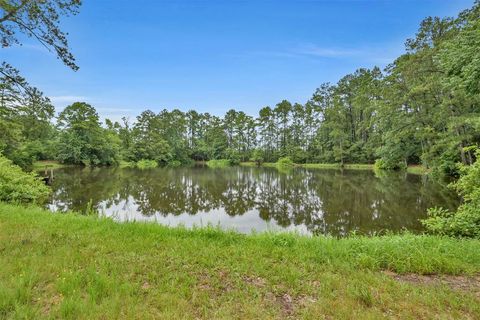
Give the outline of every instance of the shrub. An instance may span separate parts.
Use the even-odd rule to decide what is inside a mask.
[[[50,190],[38,177],[35,173],[25,173],[19,166],[15,165],[9,160],[1,155],[0,156],[0,201],[3,201],[15,203],[41,203],[46,200],[50,192]]]
[[[225,158],[229,160],[231,166],[232,165],[239,165],[242,159],[242,155],[236,150],[231,148],[227,148],[225,151]]]
[[[296,163],[305,163],[308,157],[308,153],[300,147],[296,146],[298,147],[292,147],[288,152],[289,156],[295,164]]]
[[[182,166],[182,162],[177,160],[172,160],[168,162],[167,166],[171,168],[174,168]]]
[[[422,221],[423,225],[427,228],[428,231],[434,234],[444,235],[458,237],[480,238],[480,207],[465,204],[460,206],[456,213],[442,208],[432,208],[428,210],[428,218]]]
[[[283,167],[292,167],[294,164],[292,160],[288,157],[282,157],[277,161],[277,165]]]
[[[35,157],[31,154],[22,146],[13,152],[7,157],[12,160],[13,164],[20,166],[22,169],[26,170],[32,167],[33,162],[35,161]]]
[[[455,212],[451,212],[442,208],[433,208],[428,211],[429,217],[422,222],[429,232],[437,234],[460,237],[480,238],[480,161],[477,160],[473,165],[469,167],[465,166],[461,167],[460,172],[460,179],[452,185],[463,198],[464,202]],[[480,153],[477,151],[477,159],[480,157]]]
[[[376,160],[374,165],[374,169],[381,170],[393,170],[406,169],[405,163],[404,162],[400,162],[395,160],[381,158]]]
[[[264,155],[263,151],[259,149],[255,149],[252,154],[250,161],[255,162],[257,166],[260,166],[264,161]]]
[[[151,160],[143,159],[136,163],[137,168],[142,169],[148,169],[155,168],[159,165],[158,164],[155,160]]]

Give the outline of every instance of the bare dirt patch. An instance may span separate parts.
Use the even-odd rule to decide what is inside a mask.
[[[445,285],[449,287],[453,290],[465,292],[469,293],[473,293],[476,297],[480,298],[480,275],[470,276],[437,275],[430,275],[408,274],[399,274],[389,271],[384,271],[383,273],[388,276],[400,282],[405,282],[420,285]]]
[[[277,301],[281,304],[283,313],[287,316],[291,316],[293,314],[294,310],[294,302],[291,296],[290,295],[285,293],[284,295],[280,296],[277,297]]]
[[[203,272],[196,275],[197,280],[198,278],[197,286],[200,290],[204,291],[208,291],[212,294],[217,295],[223,294],[231,291],[234,289],[234,285],[233,285],[229,275],[228,271],[223,270],[219,270],[216,275],[214,274],[210,274]]]
[[[317,302],[317,299],[311,296],[306,295],[302,295],[298,296],[292,295],[286,292],[284,286],[276,286],[276,289],[270,290],[266,279],[257,276],[247,275],[243,275],[242,280],[249,285],[256,287],[256,288],[266,290],[264,293],[264,299],[270,303],[278,305],[282,311],[284,318],[290,318],[294,317],[296,309],[305,307],[310,304]]]
[[[150,289],[151,287],[151,285],[147,282],[145,281],[142,285],[141,287],[143,291],[144,289],[145,291]]]
[[[246,275],[241,278],[245,281],[245,282],[259,288],[265,287],[266,283],[266,280],[260,277],[250,276]]]
[[[300,308],[304,308],[311,304],[316,303],[317,299],[311,296],[303,295],[297,296],[293,296],[293,298],[290,294],[286,293],[285,294],[276,296],[275,298],[276,302],[280,305],[283,313],[285,317],[289,318],[294,317],[296,310]]]

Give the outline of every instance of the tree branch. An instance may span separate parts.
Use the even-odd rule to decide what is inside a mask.
[[[15,14],[28,4],[31,0],[22,0],[19,6],[13,8],[11,11],[7,11],[7,14],[0,18],[0,24],[6,21],[11,19]]]

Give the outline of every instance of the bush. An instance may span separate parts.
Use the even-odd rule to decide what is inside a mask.
[[[463,237],[480,238],[480,161],[477,160],[473,165],[469,167],[465,166],[461,167],[460,172],[460,179],[452,185],[463,198],[464,202],[456,212],[451,212],[442,208],[433,208],[428,211],[429,218],[421,221],[430,233],[459,237]],[[477,159],[480,157],[480,153],[477,151]]]
[[[225,158],[229,160],[231,166],[232,165],[239,165],[242,159],[242,155],[236,150],[231,148],[227,148],[225,151]]]
[[[422,221],[423,225],[427,228],[428,231],[434,234],[444,235],[456,237],[461,237],[480,238],[480,207],[469,205],[462,205],[455,213],[442,208],[432,208],[428,210],[428,218]]]
[[[436,157],[432,157],[432,159],[426,159],[429,161],[422,161],[425,163],[429,163],[432,168],[432,172],[434,176],[439,177],[449,176],[454,177],[459,177],[459,171],[458,162],[459,160],[458,151],[455,147],[455,150],[451,150],[445,151],[440,155]]]
[[[151,160],[143,159],[136,163],[136,167],[140,169],[148,169],[155,168],[159,165],[158,164],[155,160]]]
[[[295,164],[296,163],[306,163],[306,161],[308,157],[308,153],[300,147],[292,147],[288,152],[289,156]]]
[[[259,149],[255,149],[252,154],[250,161],[255,162],[257,166],[260,166],[264,161],[264,155],[263,151]]]
[[[32,167],[34,160],[35,162],[35,157],[31,154],[23,147],[23,146],[13,152],[12,154],[8,155],[9,159],[11,159],[13,163],[13,164],[17,165],[23,169],[26,170]]]
[[[288,157],[281,157],[276,163],[276,167],[278,171],[285,173],[290,173],[294,166],[294,162]]]
[[[177,160],[172,160],[168,162],[167,166],[171,168],[176,168],[182,166],[182,162]]]
[[[19,166],[15,165],[9,160],[1,155],[0,156],[0,201],[3,201],[15,203],[41,203],[46,200],[50,192],[50,190],[38,177],[35,173],[25,173]]]
[[[277,165],[283,167],[292,167],[294,166],[294,162],[288,157],[282,157],[277,161]]]
[[[374,169],[381,170],[393,170],[406,169],[405,163],[404,162],[400,162],[395,160],[381,158],[376,160],[374,165]]]

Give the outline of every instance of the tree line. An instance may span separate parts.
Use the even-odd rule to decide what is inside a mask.
[[[396,169],[411,164],[421,164],[445,174],[455,174],[458,162],[469,165],[475,161],[475,149],[480,143],[480,5],[478,0],[473,7],[452,18],[429,17],[422,21],[416,36],[406,41],[406,52],[385,68],[360,69],[343,77],[335,84],[326,83],[321,85],[306,103],[294,103],[284,100],[275,105],[261,108],[255,117],[233,109],[220,116],[195,111],[163,110],[158,113],[149,110],[142,112],[133,122],[124,117],[120,122],[106,121],[102,124],[94,107],[84,102],[78,102],[66,107],[56,118],[53,106],[37,89],[30,87],[14,68],[3,62],[0,77],[0,151],[17,164],[27,168],[34,160],[53,159],[72,164],[111,165],[121,161],[153,160],[161,164],[178,165],[196,160],[229,159],[231,163],[252,160],[274,162],[283,157],[288,157],[297,163],[376,163],[379,168]]]

